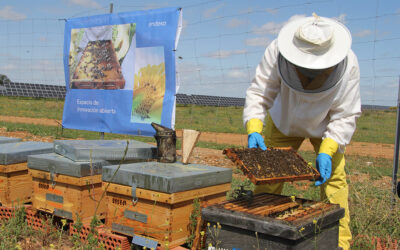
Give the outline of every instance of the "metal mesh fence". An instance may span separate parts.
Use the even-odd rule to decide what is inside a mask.
[[[400,38],[400,33],[396,28],[400,21],[400,10],[393,1],[371,0],[364,1],[362,12],[352,1],[338,0],[324,0],[264,1],[248,2],[216,0],[192,2],[177,0],[166,3],[140,0],[131,5],[124,3],[114,4],[114,13],[159,8],[169,6],[180,6],[183,10],[183,29],[176,54],[179,94],[196,95],[196,100],[202,99],[201,95],[207,96],[211,95],[244,98],[245,92],[254,76],[255,69],[260,60],[267,45],[275,39],[281,27],[288,21],[301,16],[309,16],[312,12],[339,20],[349,28],[353,38],[352,48],[358,57],[361,73],[361,95],[363,104],[394,106],[397,99],[396,92],[389,89],[397,89],[400,60],[400,52],[396,47]],[[65,85],[63,62],[64,18],[68,18],[108,13],[110,7],[106,4],[90,8],[83,8],[68,12],[38,16],[25,15],[0,17],[0,74],[7,75],[12,82]],[[214,105],[225,105],[234,99],[212,98]],[[24,10],[13,9],[15,15]]]
[[[154,1],[139,0],[133,4],[120,3],[114,5],[114,13],[159,8],[169,6],[180,6],[183,10],[183,29],[176,54],[177,58],[177,87],[178,85],[177,104],[188,104],[222,106],[243,106],[245,93],[254,75],[255,70],[267,45],[275,39],[281,27],[287,22],[296,18],[309,15],[314,12],[323,16],[334,18],[348,26],[353,38],[352,49],[356,54],[360,65],[361,77],[360,88],[363,107],[371,107],[377,109],[388,106],[394,106],[397,100],[396,91],[391,91],[398,88],[398,70],[400,63],[400,52],[396,49],[400,36],[398,29],[394,28],[400,21],[400,10],[392,1],[370,0],[363,2],[363,10],[359,11],[351,1],[339,0],[312,0],[247,2],[216,0],[193,2],[177,0],[161,4]],[[98,5],[89,8],[85,7],[61,14],[48,14],[41,17],[21,14],[22,10],[14,9],[7,15],[0,15],[0,74],[6,75],[13,83],[5,83],[0,89],[0,95],[52,98],[65,98],[65,80],[63,64],[64,21],[68,18],[108,13],[109,5]]]

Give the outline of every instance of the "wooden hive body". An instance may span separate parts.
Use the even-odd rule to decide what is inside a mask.
[[[92,176],[78,177],[71,176],[60,174],[55,174],[52,178],[49,172],[33,169],[29,169],[32,176],[33,188],[33,192],[32,205],[34,209],[50,213],[60,217],[69,219],[75,221],[79,218],[83,222],[90,222],[94,215],[99,200],[102,194],[101,174]],[[105,217],[106,206],[106,202],[100,202],[96,215],[100,219]]]
[[[156,241],[163,247],[174,247],[185,243],[190,235],[190,219],[193,209],[194,198],[198,198],[201,208],[210,205],[226,200],[226,193],[230,188],[230,183],[218,185],[175,193],[171,194],[144,189],[136,188],[137,203],[133,201],[132,193],[132,188],[128,186],[111,183],[106,194],[108,207],[107,210],[106,225],[111,228],[115,232],[130,236],[139,235],[150,237],[152,241]],[[103,183],[105,189],[108,183]]]
[[[14,206],[20,204],[26,203],[31,201],[32,191],[32,179],[28,171],[27,161],[28,155],[32,155],[52,152],[54,146],[50,143],[28,141],[24,142],[16,142],[12,142],[1,144],[0,149],[0,203],[4,206]]]
[[[20,204],[26,203],[31,201],[32,193],[32,178],[28,172],[27,163],[21,163],[6,165],[0,165],[0,202],[2,206],[14,206]]]
[[[61,155],[54,153],[34,155],[28,157],[28,166],[33,179],[33,188],[34,192],[32,201],[33,203],[33,208],[39,210],[53,214],[57,216],[73,220],[77,220],[78,216],[82,221],[89,221],[95,214],[99,218],[105,218],[105,202],[98,203],[102,194],[101,181],[101,173],[103,166],[110,164],[103,160],[95,160],[84,162],[76,162]],[[97,204],[100,204],[97,210],[96,210]]]
[[[230,185],[232,173],[231,169],[227,169],[195,164],[184,165],[180,163],[169,163],[147,162],[122,165],[116,174],[116,166],[107,166],[103,168],[103,186],[106,191],[107,205],[106,225],[114,231],[132,237],[135,244],[135,237],[148,237],[150,241],[163,247],[170,248],[184,244],[190,235],[190,218],[192,214],[195,198],[199,199],[198,207],[203,207],[226,200],[226,192],[230,189]],[[150,248],[151,244],[146,246]]]

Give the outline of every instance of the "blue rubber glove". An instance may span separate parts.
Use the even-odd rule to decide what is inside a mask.
[[[248,135],[248,147],[251,148],[262,148],[260,149],[265,150],[268,148],[265,145],[263,137],[257,132],[254,132]]]
[[[316,160],[316,165],[321,177],[315,182],[315,186],[319,186],[326,182],[331,176],[332,168],[332,157],[325,153],[319,153]]]

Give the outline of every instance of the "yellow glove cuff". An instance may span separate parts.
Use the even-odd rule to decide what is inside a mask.
[[[330,138],[325,138],[322,142],[319,149],[319,153],[325,153],[332,157],[336,152],[337,151],[339,146],[337,142]]]
[[[247,121],[246,125],[247,133],[250,134],[256,132],[260,134],[262,133],[263,126],[263,122],[260,119],[254,118]]]

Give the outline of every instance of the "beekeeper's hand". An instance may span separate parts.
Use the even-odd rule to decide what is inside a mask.
[[[265,145],[263,137],[261,135],[263,124],[261,120],[254,118],[248,121],[246,125],[248,136],[248,147],[251,148],[261,148],[262,150],[266,150],[267,148]]]
[[[248,135],[248,147],[251,148],[262,148],[260,149],[265,150],[268,148],[265,145],[263,137],[259,134],[260,133],[255,132]]]
[[[331,177],[332,167],[332,157],[325,153],[319,153],[316,160],[316,165],[321,177],[315,183],[316,186],[322,185],[324,183]]]
[[[333,154],[335,154],[338,148],[338,144],[334,140],[329,138],[325,138],[322,142],[320,146],[319,152],[317,156],[316,163],[317,168],[320,173],[321,177],[315,183],[316,186],[319,186],[325,183],[331,177],[332,169],[332,158]]]

